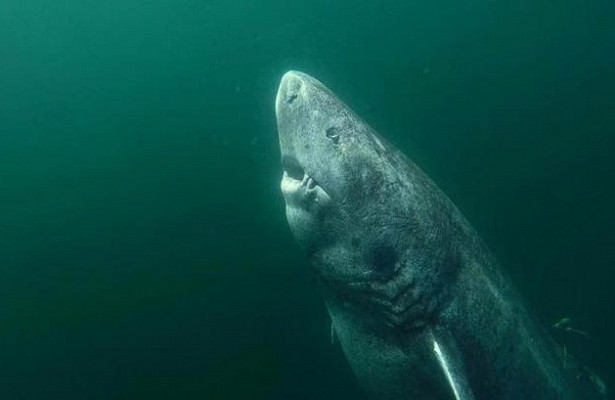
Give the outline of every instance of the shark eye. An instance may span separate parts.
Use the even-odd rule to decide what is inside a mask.
[[[385,244],[379,244],[372,248],[370,252],[368,261],[369,263],[375,271],[385,276],[388,276],[392,274],[395,268],[398,258],[395,249],[391,245]]]
[[[334,127],[331,127],[327,129],[325,133],[326,137],[331,140],[334,144],[338,144],[339,142],[339,137],[340,139],[338,128]]]

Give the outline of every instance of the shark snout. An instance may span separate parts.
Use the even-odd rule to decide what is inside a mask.
[[[305,81],[305,76],[303,73],[296,71],[288,71],[282,77],[276,98],[276,113],[279,117],[281,108],[288,106],[291,106],[302,97],[304,91]]]
[[[302,209],[310,212],[322,209],[329,205],[330,197],[321,184],[331,157],[327,150],[335,150],[329,148],[331,139],[326,138],[325,129],[317,129],[320,123],[316,118],[324,114],[322,108],[324,104],[318,100],[324,98],[322,86],[317,80],[301,72],[292,70],[285,73],[281,79],[275,102],[276,115],[282,160],[283,175],[281,186],[287,206],[293,209]]]

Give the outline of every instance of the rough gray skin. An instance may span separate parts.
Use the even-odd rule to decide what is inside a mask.
[[[456,207],[421,170],[395,148],[383,140],[320,82],[304,73],[289,71],[282,79],[275,103],[284,175],[281,183],[289,225],[298,242],[305,248],[322,289],[336,335],[359,382],[372,399],[512,399],[596,399],[588,379],[577,377],[570,360],[565,367],[558,349],[530,314],[489,251]]]

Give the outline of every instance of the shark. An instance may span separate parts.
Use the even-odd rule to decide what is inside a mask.
[[[550,338],[544,327],[530,311],[492,253],[457,207],[419,167],[381,136],[317,79],[298,71],[288,71],[282,77],[276,97],[275,108],[283,173],[281,185],[287,219],[291,232],[307,256],[332,321],[331,334],[339,343],[359,383],[369,398],[378,400],[441,399],[468,400],[571,400],[604,398],[587,379],[583,378],[573,362],[563,360],[561,348]]]

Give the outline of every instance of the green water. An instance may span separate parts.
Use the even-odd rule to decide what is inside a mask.
[[[545,326],[566,315],[592,336],[590,340],[554,332],[575,356],[593,367],[612,387],[615,383],[615,160],[615,4],[611,1],[574,2],[570,0],[472,1],[199,1],[185,0],[33,1],[1,0],[0,5],[0,393],[1,399],[363,399],[338,347],[330,345],[329,321],[307,266],[286,225],[278,182],[280,175],[273,103],[279,79],[288,68],[303,70],[323,81],[387,138],[417,162],[447,192],[490,245]]]

